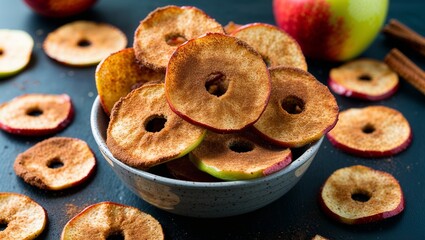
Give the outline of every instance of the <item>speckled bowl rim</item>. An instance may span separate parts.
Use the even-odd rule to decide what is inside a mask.
[[[260,184],[264,182],[272,181],[275,179],[294,171],[300,167],[317,153],[324,137],[313,143],[304,153],[285,168],[277,172],[267,176],[255,179],[247,180],[230,181],[220,182],[198,182],[174,179],[153,174],[153,173],[148,172],[131,167],[116,159],[109,150],[99,130],[98,123],[99,114],[103,114],[107,118],[100,104],[99,96],[97,96],[92,106],[90,119],[92,134],[101,152],[115,164],[124,169],[136,175],[151,181],[170,186],[174,186],[188,188],[211,188],[215,189],[230,188],[247,187]]]

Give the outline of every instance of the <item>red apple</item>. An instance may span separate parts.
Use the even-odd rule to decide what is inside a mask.
[[[25,3],[33,10],[37,13],[44,16],[51,17],[66,17],[78,14],[86,10],[95,4],[97,0],[24,0]]]
[[[388,7],[388,0],[376,0],[372,1],[364,0],[273,0],[273,9],[275,18],[277,25],[298,41],[305,55],[309,57],[340,61],[350,59],[355,57],[362,53],[372,42],[380,30],[385,20]]]

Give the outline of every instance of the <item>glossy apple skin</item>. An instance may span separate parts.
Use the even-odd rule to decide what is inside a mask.
[[[361,54],[373,42],[380,30],[386,18],[389,4],[389,0],[285,0],[273,0],[273,11],[277,25],[298,41],[305,55],[312,58],[322,59],[334,61],[342,61],[351,59]]]
[[[84,11],[88,9],[94,5],[97,0],[24,0],[25,3],[33,10],[37,13],[44,16],[49,17],[66,17],[75,15]]]

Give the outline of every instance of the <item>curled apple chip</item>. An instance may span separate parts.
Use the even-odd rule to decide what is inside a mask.
[[[159,83],[157,84],[148,84],[134,90],[115,104],[111,116],[107,131],[107,146],[115,157],[127,165],[141,169],[147,169],[151,167],[183,156],[189,152],[201,142],[205,134],[206,130],[200,127],[191,124],[183,120],[171,110],[165,98],[164,84]]]
[[[63,64],[74,66],[89,66],[97,64],[104,58],[112,53],[125,48],[127,44],[127,38],[123,32],[114,26],[104,23],[100,23],[80,20],[69,23],[62,26],[50,33],[48,35],[43,43],[43,48],[46,54],[51,58]]]
[[[336,93],[343,96],[364,99],[374,101],[385,99],[393,95],[397,91],[399,84],[398,75],[393,71],[389,67],[386,63],[371,59],[358,59],[344,64],[341,66],[330,70],[329,87]]]
[[[29,184],[42,189],[53,190],[62,190],[82,183],[89,178],[94,171],[96,163],[95,157],[87,143],[80,139],[61,137],[52,137],[38,143],[24,152],[19,154],[16,159],[14,165],[14,170],[16,174]]]
[[[25,68],[28,64],[31,58],[32,51],[34,44],[33,38],[26,32],[21,30],[0,29],[0,78],[4,78],[15,74],[19,72]]]
[[[43,207],[33,200],[25,195],[7,192],[0,192],[0,214],[1,224],[6,227],[0,232],[0,239],[24,239],[29,240],[34,239],[42,233],[47,223],[47,213]]]
[[[61,240],[76,240],[99,239],[133,239],[156,240],[163,240],[164,238],[162,227],[156,219],[150,215],[141,211],[137,208],[112,202],[101,202],[89,206],[75,216],[65,225],[61,234]]]
[[[379,221],[396,215],[403,211],[405,203],[401,187],[397,180],[390,174],[385,172],[376,170],[362,165],[356,165],[350,167],[342,168],[337,170],[327,179],[322,188],[320,194],[320,205],[325,213],[336,220],[346,224],[361,224]]]
[[[231,33],[231,35],[244,41],[260,53],[268,67],[273,67],[282,66],[299,68],[303,70],[307,70],[307,64],[305,58],[301,49],[297,42],[288,34],[275,26],[263,23],[252,23],[240,27]]]
[[[217,178],[225,180],[232,180],[251,179],[269,175],[282,169],[291,163],[292,159],[292,151],[288,148],[275,147],[257,138],[248,132],[229,134],[221,134],[212,132],[208,132],[205,138],[200,145],[191,152],[189,156],[190,158],[200,170],[204,171]]]
[[[0,129],[1,129],[12,134],[31,136],[38,136],[52,134],[61,131],[71,123],[74,115],[73,105],[69,96],[65,94],[58,95],[52,94],[25,94],[15,98],[10,101],[0,105]]]
[[[269,71],[261,57],[258,53],[244,42],[236,38],[217,33],[209,33],[201,37],[193,39],[178,47],[170,59],[166,72],[165,82],[166,96],[172,110],[187,121],[217,132],[235,132],[251,126],[262,114],[268,102],[271,88]]]
[[[136,57],[141,64],[150,68],[164,71],[166,67],[170,57],[177,47],[188,40],[195,38],[209,32],[213,32],[224,33],[223,27],[217,22],[200,9],[193,7],[166,6],[158,8],[149,14],[145,19],[141,21],[135,33],[133,46],[135,50]]]
[[[155,71],[141,65],[136,60],[134,50],[131,48],[126,48],[110,55],[103,60],[96,68],[95,77],[96,85],[102,107],[109,116],[114,105],[120,98],[125,96],[132,90],[142,85],[147,82],[156,82],[163,81],[165,76],[165,72]]]
[[[394,155],[404,150],[410,145],[412,138],[412,132],[409,124],[406,118],[398,110],[383,106],[371,106],[363,108],[352,108],[341,112],[339,116],[339,120],[335,127],[327,134],[329,141],[336,147],[342,150],[355,155],[365,157],[382,157]]]
[[[266,109],[260,118],[254,125],[254,129],[267,140],[286,147],[300,147],[319,139],[335,126],[338,118],[339,109],[336,101],[328,88],[307,72],[296,68],[277,67],[270,69],[272,84],[272,91],[269,103]]]

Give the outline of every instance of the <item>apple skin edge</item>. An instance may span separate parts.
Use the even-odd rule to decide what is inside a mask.
[[[329,134],[327,134],[327,137],[329,141],[333,146],[346,152],[354,155],[367,158],[376,157],[378,158],[383,157],[388,157],[399,153],[404,150],[411,144],[413,138],[413,134],[411,130],[409,136],[403,143],[396,147],[396,148],[385,151],[365,151],[353,148],[350,147],[340,143]]]
[[[364,217],[355,219],[350,219],[343,217],[340,216],[329,209],[324,202],[323,198],[321,196],[323,186],[319,192],[318,197],[318,199],[319,205],[325,214],[331,218],[339,222],[350,225],[365,224],[366,224],[379,221],[395,216],[399,214],[404,210],[405,206],[405,198],[403,193],[402,193],[400,202],[395,209],[388,211],[369,216]]]
[[[328,80],[328,84],[329,88],[333,90],[336,93],[343,96],[360,99],[372,101],[377,101],[386,99],[390,97],[396,93],[399,87],[399,84],[395,85],[391,90],[383,94],[379,95],[370,95],[351,90],[339,84],[330,78]]]
[[[25,3],[35,12],[43,16],[48,17],[59,18],[72,16],[82,12],[88,9],[94,5],[98,0],[79,0],[75,1],[61,0],[24,0]],[[54,9],[51,5],[55,5]],[[54,2],[53,4],[50,2]],[[72,4],[69,3],[72,2]]]
[[[315,1],[309,0],[273,0],[273,11],[277,25],[298,41],[305,55],[312,58],[322,59],[334,61],[343,61],[351,59],[362,53],[372,42],[379,32],[385,20],[388,9],[388,0],[371,1],[357,0],[319,0]],[[367,10],[359,12],[359,8]]]

